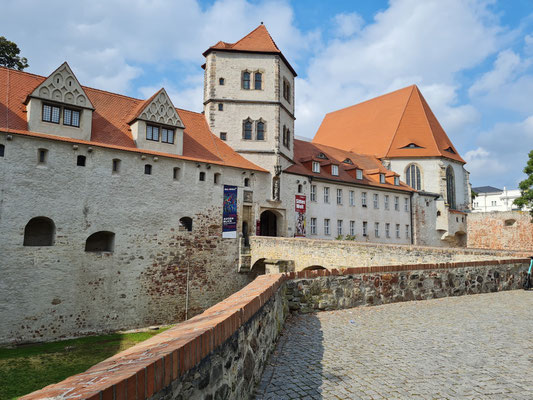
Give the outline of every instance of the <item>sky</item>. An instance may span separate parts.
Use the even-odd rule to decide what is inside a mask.
[[[355,0],[333,1],[311,0],[292,1],[218,0],[79,0],[75,1],[1,0],[0,35],[17,43],[30,66],[26,71],[46,76],[66,60],[83,85],[145,99],[164,86],[176,107],[201,112],[203,97],[203,52],[218,41],[235,42],[264,22],[276,43],[298,74],[295,84],[296,135],[312,139],[326,113],[414,84],[418,86],[453,143],[467,163],[472,185],[515,188],[525,176],[522,172],[533,144],[533,0],[496,1],[488,0]]]

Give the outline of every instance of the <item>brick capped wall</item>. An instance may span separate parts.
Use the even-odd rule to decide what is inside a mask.
[[[468,236],[468,247],[475,248],[499,249],[508,250],[520,250],[533,251],[533,228],[532,217],[528,212],[515,211],[507,212],[469,213]]]

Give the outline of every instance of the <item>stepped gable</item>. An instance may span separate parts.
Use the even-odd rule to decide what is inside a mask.
[[[272,38],[265,25],[262,24],[238,41],[234,43],[229,43],[221,41],[210,47],[203,54],[205,58],[212,50],[223,51],[249,52],[254,53],[279,54],[294,75],[297,76],[296,72],[288,62]]]
[[[411,192],[415,190],[400,181],[400,186],[395,186],[392,181],[383,184],[379,182],[379,173],[383,173],[389,178],[397,175],[383,166],[379,159],[370,155],[360,154],[345,150],[301,140],[294,139],[294,164],[283,171],[284,172],[342,182],[353,183]],[[320,173],[314,173],[307,167],[303,163],[309,160],[318,161],[322,166],[333,164],[339,165],[339,176],[332,175],[323,168],[320,169]],[[355,179],[348,171],[355,168],[363,170],[363,180]],[[325,155],[328,159],[321,159],[317,156],[321,153]],[[351,164],[344,163],[348,158],[351,162]]]
[[[157,92],[151,99],[142,100],[87,87],[81,86],[94,109],[93,113],[91,141],[85,141],[41,133],[28,131],[26,108],[25,102],[28,96],[47,79],[46,77],[0,67],[0,130],[17,134],[37,137],[66,142],[81,143],[147,154],[155,154],[172,158],[198,161],[260,171],[265,171],[237,153],[224,142],[211,133],[203,114],[185,110],[176,109],[179,118],[185,126],[183,150],[182,156],[146,150],[137,148],[133,140],[129,124],[161,91]]]
[[[374,155],[379,158],[444,157],[465,163],[443,129],[416,85],[407,87],[346,108],[329,113],[325,117],[314,138],[312,143],[328,145],[351,151]]]

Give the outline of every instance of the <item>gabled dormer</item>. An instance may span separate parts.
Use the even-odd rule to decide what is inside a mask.
[[[179,155],[183,155],[183,134],[185,127],[179,116],[166,91],[163,87],[149,99],[141,103],[134,112],[130,124],[133,138],[138,148],[143,149]]]
[[[29,95],[26,101],[27,109],[28,130],[31,131],[90,141],[91,139],[93,105],[77,79],[68,64],[64,62]]]

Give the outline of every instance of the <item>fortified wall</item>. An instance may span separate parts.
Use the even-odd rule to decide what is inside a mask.
[[[283,238],[261,237],[250,237],[252,270],[263,270],[265,263],[269,265],[282,265],[282,272],[289,271],[300,271],[308,269],[337,269],[353,267],[394,265],[405,264],[425,264],[490,260],[529,256],[529,253],[514,251],[508,251],[481,249],[451,248],[405,245],[392,245],[340,240],[319,240],[300,238]]]
[[[529,264],[529,259],[510,259],[461,263],[368,267],[348,269],[344,271],[333,270],[305,271],[283,275],[263,275],[241,290],[203,313],[96,365],[85,372],[20,398],[24,400],[45,399],[88,399],[92,400],[113,399],[253,399],[254,388],[261,378],[265,363],[283,327],[289,306],[292,310],[307,311],[342,308],[474,293],[482,293],[516,289],[520,287]]]
[[[469,213],[468,236],[468,247],[475,248],[533,251],[533,228],[532,217],[528,212],[518,211],[510,211],[506,212],[489,212]]]

